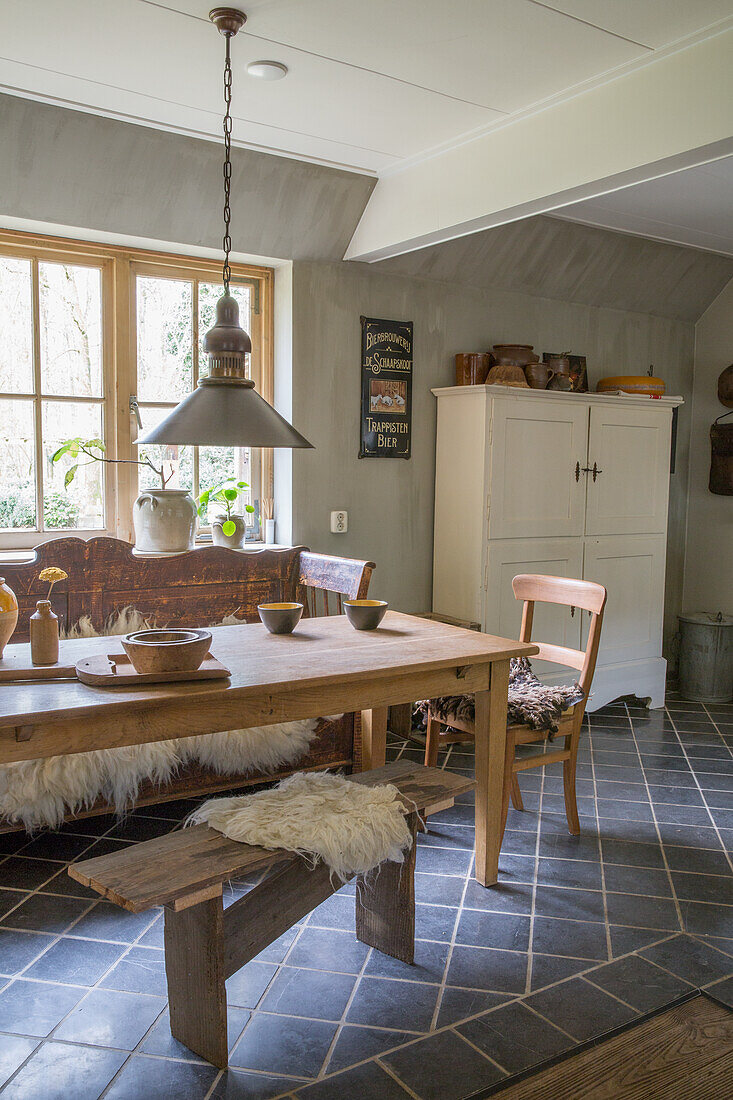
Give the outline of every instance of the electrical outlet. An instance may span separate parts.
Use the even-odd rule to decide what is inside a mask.
[[[345,510],[331,511],[331,523],[330,525],[331,533],[338,533],[336,534],[346,533],[348,529],[348,514]]]

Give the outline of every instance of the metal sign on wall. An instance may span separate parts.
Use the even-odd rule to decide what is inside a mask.
[[[409,322],[362,317],[361,396],[361,440],[359,457],[396,457],[409,459],[411,454],[411,427],[413,340],[413,323]]]

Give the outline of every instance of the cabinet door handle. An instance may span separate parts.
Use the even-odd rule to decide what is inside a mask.
[[[595,461],[592,469],[593,481],[595,482],[598,475],[600,475],[603,471],[597,467],[597,463]]]
[[[579,461],[576,461],[575,472],[575,476],[576,484],[579,480],[581,469]]]

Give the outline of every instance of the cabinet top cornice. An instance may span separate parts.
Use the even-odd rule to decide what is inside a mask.
[[[508,400],[522,400],[572,402],[591,405],[599,404],[621,406],[652,407],[673,408],[684,404],[683,396],[667,395],[657,398],[652,398],[645,395],[584,393],[570,393],[563,391],[522,388],[493,384],[489,385],[453,386],[432,388],[431,392],[437,397],[473,394],[484,394],[493,398],[500,398]]]

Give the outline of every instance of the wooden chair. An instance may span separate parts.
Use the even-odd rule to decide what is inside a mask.
[[[580,832],[575,789],[577,757],[581,727],[596,665],[603,615],[607,595],[605,587],[597,583],[551,576],[525,574],[514,577],[513,583],[514,598],[524,601],[520,638],[524,642],[532,641],[540,650],[536,658],[580,670],[579,683],[584,693],[583,700],[563,714],[559,720],[557,738],[563,738],[565,747],[516,759],[516,746],[547,740],[550,735],[550,730],[537,730],[524,725],[508,725],[502,809],[502,832],[505,827],[510,797],[516,809],[524,810],[517,775],[520,771],[562,761],[565,804],[569,831],[576,835]],[[588,611],[591,616],[585,651],[536,641],[531,637],[535,602],[566,605]],[[444,721],[429,712],[425,756],[425,765],[436,766],[440,744],[470,739],[464,735],[473,735],[473,724],[466,720],[450,717]],[[450,727],[445,733],[440,730],[443,725]]]

